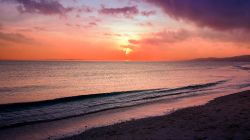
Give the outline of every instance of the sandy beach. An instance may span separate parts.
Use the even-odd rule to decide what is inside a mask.
[[[250,139],[250,90],[237,93],[217,98],[204,105],[200,106],[187,108],[176,111],[171,114],[163,116],[146,118],[145,119],[133,120],[108,126],[97,128],[91,129],[86,131],[81,134],[61,139],[62,140],[74,140],[89,139],[93,140],[114,139],[124,140],[131,139],[141,140],[148,139],[212,139],[232,139],[243,140]]]

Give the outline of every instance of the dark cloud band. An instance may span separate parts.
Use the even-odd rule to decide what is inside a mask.
[[[169,15],[174,18],[178,20],[182,20],[192,22],[199,26],[204,27],[208,27],[219,30],[241,29],[245,29],[249,30],[250,28],[250,0],[144,0],[150,3],[152,3],[160,7]]]

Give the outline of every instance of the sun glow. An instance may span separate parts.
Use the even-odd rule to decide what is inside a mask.
[[[133,47],[129,42],[130,39],[131,41],[133,37],[134,40],[134,38],[138,38],[138,37],[130,35],[126,36],[118,37],[118,44],[120,45],[120,49],[126,54],[124,55],[128,55],[134,50],[132,49]]]
[[[123,50],[127,56],[129,54],[133,51],[132,50],[131,48],[123,48]]]

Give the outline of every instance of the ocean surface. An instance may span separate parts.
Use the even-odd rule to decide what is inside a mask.
[[[204,94],[213,94],[230,91],[240,91],[250,87],[250,63],[236,62],[79,62],[74,61],[52,62],[28,61],[0,61],[0,129],[2,129],[55,120],[65,119],[120,108],[124,108],[164,100],[168,101]]]

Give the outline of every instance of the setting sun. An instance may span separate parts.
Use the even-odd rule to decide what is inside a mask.
[[[133,51],[132,50],[131,48],[124,48],[123,50],[127,56],[129,54]]]

